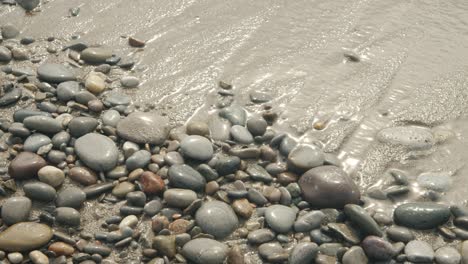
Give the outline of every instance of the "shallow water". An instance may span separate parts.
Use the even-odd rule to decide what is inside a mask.
[[[281,116],[276,129],[291,132],[303,142],[322,141],[326,151],[336,153],[341,160],[346,171],[351,174],[364,190],[371,185],[380,185],[387,168],[404,169],[412,180],[423,172],[445,172],[452,177],[452,186],[440,200],[449,203],[465,203],[468,192],[464,185],[468,180],[466,164],[468,157],[468,116],[468,35],[466,31],[468,24],[468,1],[395,0],[279,1],[218,1],[212,0],[162,1],[140,0],[134,1],[112,0],[90,1],[66,0],[52,0],[42,5],[42,11],[26,17],[20,8],[0,6],[0,24],[11,23],[19,27],[23,34],[35,37],[54,36],[64,41],[77,34],[81,41],[112,47],[115,53],[131,56],[139,62],[134,74],[145,81],[133,95],[136,102],[142,104],[155,104],[157,109],[168,113],[172,120],[181,124],[192,118],[204,118],[205,112],[213,107],[218,80],[233,83],[236,100],[257,112],[261,107],[250,103],[248,94],[253,91],[269,92],[275,98],[269,103]],[[410,153],[406,150],[383,145],[375,140],[375,134],[387,126],[414,124],[430,127],[434,133],[453,134],[450,138],[437,144],[430,151]],[[128,47],[123,36],[135,36],[148,41],[143,51]],[[419,197],[425,192],[413,182],[411,199],[426,199]],[[373,201],[368,204],[377,210],[393,205]],[[81,7],[78,17],[69,17],[68,9],[72,7]],[[361,62],[353,62],[346,59],[344,54],[357,54]],[[314,122],[326,122],[325,130],[314,130]]]

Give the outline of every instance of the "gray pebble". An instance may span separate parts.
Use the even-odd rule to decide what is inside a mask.
[[[110,170],[116,166],[118,159],[118,150],[114,142],[109,138],[105,136],[95,133],[90,133],[83,136],[76,140],[75,145],[75,149],[76,153],[80,159],[82,161],[88,166],[92,169],[99,171],[106,171]]]
[[[193,136],[188,136],[183,139],[180,145],[180,149],[182,154],[186,157],[197,160],[205,161],[211,159],[213,155],[213,147],[211,143],[207,138],[201,136],[195,135],[191,135]]]
[[[419,185],[420,186],[430,190],[438,191],[439,192],[443,192],[449,190],[452,184],[452,180],[450,175],[446,172],[428,172],[420,174],[417,178],[417,181]]]
[[[31,183],[26,183],[23,187],[26,196],[33,200],[36,200],[45,202],[49,202],[53,201],[56,197],[56,190],[51,186],[47,184],[40,182],[29,182]]]
[[[0,46],[0,62],[7,62],[11,61],[12,57],[11,51],[7,48],[3,46]]]
[[[247,167],[246,172],[250,175],[251,179],[255,181],[259,181],[267,183],[271,182],[273,179],[273,178],[264,168],[259,165],[256,164],[252,164]]]
[[[32,116],[26,117],[23,121],[23,123],[26,128],[47,134],[54,134],[63,130],[63,128],[60,122],[56,120],[51,117],[46,116],[36,115],[37,116]]]
[[[89,47],[91,48],[87,48],[81,52],[80,58],[85,61],[85,62],[94,64],[97,63],[103,63],[109,58],[113,55],[111,51],[101,47]]]
[[[390,260],[396,253],[396,252],[392,244],[379,237],[373,236],[368,236],[363,240],[361,245],[364,250],[366,254],[370,259],[377,260]]]
[[[140,82],[138,78],[133,76],[123,76],[120,81],[121,85],[125,88],[134,88],[139,86]]]
[[[63,146],[66,146],[70,140],[71,138],[70,134],[69,133],[65,131],[62,131],[54,135],[51,141],[54,147],[55,148],[59,149]]]
[[[34,152],[34,153],[38,151],[40,147],[47,145],[51,143],[51,139],[47,136],[43,134],[38,133],[34,133],[27,138],[24,143],[24,147],[23,147],[25,151]]]
[[[47,63],[39,66],[37,70],[38,77],[42,80],[47,82],[58,83],[64,82],[67,81],[74,81],[76,78],[73,72],[72,72],[66,67],[62,65],[58,64],[51,64]]]
[[[344,207],[344,211],[349,220],[358,227],[361,232],[365,235],[369,235],[382,236],[383,234],[379,226],[372,217],[368,214],[366,210],[361,207],[353,204],[349,204]]]
[[[185,208],[191,204],[191,203],[197,199],[197,195],[194,191],[185,189],[172,188],[167,190],[164,193],[164,199],[167,203],[169,206],[174,207],[181,208]]]
[[[294,247],[289,257],[289,264],[295,264],[312,263],[315,259],[317,255],[318,251],[318,247],[317,244],[310,242],[301,242]]]
[[[414,239],[414,235],[413,234],[409,229],[405,227],[395,226],[390,226],[386,231],[388,237],[392,240],[396,242],[402,242],[406,243]]]
[[[427,202],[419,202],[417,203],[409,203],[403,204],[397,207],[394,212],[394,219],[397,224],[408,227],[418,229],[429,229],[434,228],[448,221],[450,217],[450,212],[449,208],[445,205]]]
[[[268,225],[275,231],[279,233],[286,233],[290,231],[294,224],[296,217],[296,210],[290,207],[282,205],[272,205],[266,209],[265,214],[265,219]]]
[[[324,162],[324,154],[322,150],[315,146],[311,145],[298,145],[289,153],[288,158],[288,169],[295,170],[295,171],[304,172],[312,168],[322,165]]]
[[[160,212],[163,207],[163,205],[160,199],[156,199],[149,201],[144,207],[144,211],[147,216],[152,217],[155,215]],[[174,204],[174,201],[171,201],[171,204]],[[196,193],[195,195],[195,200],[196,198]]]
[[[262,229],[258,229],[253,231],[249,233],[247,238],[249,243],[254,244],[260,244],[265,243],[271,241],[275,238],[275,233],[269,229],[264,228]]]
[[[186,258],[192,261],[197,264],[222,264],[228,253],[228,247],[222,243],[212,239],[204,238],[198,238],[188,242],[183,246],[182,253]]]
[[[86,195],[80,188],[74,187],[69,187],[67,188],[62,190],[58,192],[57,197],[55,202],[58,208],[59,207],[71,207],[77,209],[79,209],[83,204],[86,199]]]
[[[207,233],[212,235],[217,238],[224,238],[229,235],[237,228],[239,223],[236,215],[232,208],[224,202],[216,201],[210,201],[203,204],[201,208],[197,210],[195,217],[197,225],[201,227],[203,231]]]
[[[174,165],[169,168],[168,173],[169,177],[169,181],[171,185],[177,188],[192,189],[190,190],[200,191],[204,189],[206,182],[205,178],[198,172],[188,165],[183,164],[181,165]]]
[[[31,200],[26,197],[12,197],[5,200],[2,206],[1,217],[4,223],[8,225],[12,225],[17,223],[26,221],[28,218],[31,210],[32,204]]]
[[[115,127],[116,127],[118,123],[120,120],[121,116],[119,112],[111,109],[112,110],[108,110],[103,113],[102,118],[103,124],[108,126]]]
[[[169,151],[164,157],[164,161],[170,166],[178,164],[184,164],[184,159],[180,153],[175,151]]]
[[[80,224],[80,214],[76,209],[69,207],[57,207],[55,213],[56,217],[56,221],[60,224],[66,225],[69,226],[79,226]]]
[[[241,126],[245,125],[246,121],[246,111],[241,107],[237,105],[233,105],[226,108],[222,109],[219,113],[220,116],[230,121],[232,125],[241,125]]]
[[[40,0],[16,0],[16,1],[18,4],[19,5],[27,11],[31,11],[32,10],[38,6],[40,2]]]
[[[412,262],[425,262],[423,263],[431,262],[434,258],[434,252],[431,246],[427,242],[415,240],[411,240],[405,247],[404,251],[408,260]]]
[[[147,143],[159,145],[164,142],[168,134],[169,130],[169,126],[168,119],[159,115],[152,113],[134,112],[119,122],[117,126],[117,132],[119,136],[127,140],[132,141],[136,143]]]
[[[9,39],[16,38],[20,33],[20,31],[14,26],[10,24],[6,24],[1,27],[1,34],[3,39]]]
[[[253,143],[253,139],[254,141],[252,134],[243,126],[237,125],[235,125],[231,127],[230,133],[233,139],[237,142],[243,144],[249,144]]]
[[[261,136],[265,134],[268,125],[267,122],[261,117],[251,117],[247,122],[247,128],[253,136]]]
[[[222,141],[228,140],[230,137],[230,131],[231,125],[229,121],[221,118],[217,116],[212,116],[208,123],[209,127],[210,135],[213,140]]]
[[[397,126],[383,129],[377,133],[377,138],[378,140],[385,143],[404,146],[414,150],[425,149],[431,148],[435,143],[433,135],[429,129],[423,127],[413,126]]]
[[[358,246],[354,246],[347,250],[346,252],[343,256],[342,261],[343,264],[366,264],[368,263],[368,259],[364,252],[362,248]]]
[[[126,160],[125,164],[128,170],[131,171],[138,168],[144,168],[150,163],[151,157],[151,153],[145,150],[139,150],[133,154]]]
[[[71,135],[76,138],[80,137],[84,135],[92,132],[96,129],[98,125],[98,121],[95,119],[91,117],[75,117],[69,122],[68,127]]]
[[[56,89],[58,99],[64,102],[67,102],[74,99],[76,94],[80,91],[80,87],[78,82],[74,81],[67,81],[60,83],[57,87],[57,91]]]
[[[12,104],[16,102],[21,98],[22,94],[23,94],[22,89],[17,88],[13,88],[13,89],[7,92],[1,97],[0,98],[0,106],[6,106]]]
[[[435,255],[435,257],[436,263],[441,264],[456,264],[460,263],[461,259],[461,256],[457,249],[454,248],[449,246],[445,246],[436,250]]]
[[[308,232],[314,229],[316,229],[320,227],[325,217],[324,213],[320,211],[311,211],[301,216],[295,221],[294,226],[294,230],[297,232]]]

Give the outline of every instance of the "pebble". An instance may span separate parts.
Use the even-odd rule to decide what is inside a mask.
[[[54,252],[56,256],[71,256],[75,251],[73,247],[73,246],[63,242],[53,242],[55,243],[50,244],[48,248],[48,250]]]
[[[379,131],[376,137],[380,141],[384,143],[395,145],[401,145],[406,147],[412,150],[417,150],[428,149],[432,147],[435,143],[433,135],[429,129],[423,127],[413,126],[397,126],[383,129]]]
[[[301,189],[303,198],[313,207],[324,208],[342,208],[347,204],[358,204],[360,197],[360,193],[358,188],[351,178],[341,169],[335,166],[328,165],[326,166],[320,166],[309,170],[303,174],[299,181],[299,185]]]
[[[247,121],[246,125],[249,132],[254,136],[263,136],[265,133],[268,125],[266,121],[261,117],[253,117],[248,120]]]
[[[47,63],[40,65],[37,70],[37,74],[39,78],[40,79],[47,82],[55,83],[59,83],[69,81],[74,81],[76,78],[73,72],[63,65],[59,64],[56,64]]]
[[[12,55],[11,51],[7,48],[3,46],[0,46],[0,62],[7,62],[11,61],[12,57]]]
[[[88,133],[90,133],[94,131],[97,127],[99,123],[98,122],[95,118],[87,117],[75,117],[69,122],[68,126],[70,133],[73,137],[78,138]]]
[[[27,11],[31,11],[32,10],[38,6],[40,2],[40,0],[16,0],[16,1],[18,4],[19,5]]]
[[[197,225],[201,227],[203,231],[214,236],[219,239],[224,238],[231,234],[238,227],[239,223],[238,219],[235,213],[231,207],[225,203],[220,201],[210,201],[204,203],[201,207],[196,213],[195,218]]]
[[[231,125],[229,121],[221,118],[217,116],[212,116],[208,123],[209,127],[210,134],[212,139],[216,141],[224,141],[229,139],[230,137],[230,131]]]
[[[273,205],[268,207],[265,211],[265,219],[268,225],[276,232],[281,233],[285,233],[289,232],[292,228],[294,224],[296,217],[296,210],[290,207],[282,205]]]
[[[314,262],[318,252],[318,248],[317,244],[310,242],[303,242],[299,243],[293,248],[289,257],[289,264],[297,264],[310,263]]]
[[[138,219],[137,216],[133,215],[129,215],[122,219],[122,220],[119,224],[119,229],[121,229],[121,230],[125,227],[135,228],[138,223]]]
[[[2,206],[1,213],[1,218],[4,223],[8,225],[12,225],[17,223],[22,222],[27,220],[31,211],[32,203],[30,199],[26,197],[12,197],[5,200]]]
[[[381,237],[383,234],[379,226],[372,217],[368,214],[366,210],[359,206],[354,204],[349,204],[344,207],[344,212],[348,218],[354,225],[358,227],[361,232],[365,235],[372,235]]]
[[[59,191],[55,202],[58,208],[59,207],[71,207],[77,209],[79,209],[83,204],[86,200],[86,195],[83,190],[77,187],[68,187],[65,189]]]
[[[119,183],[113,188],[112,193],[115,197],[122,199],[129,193],[135,190],[135,185],[129,182],[125,181]]]
[[[6,24],[1,27],[1,34],[3,39],[9,39],[16,38],[20,33],[20,31],[14,26],[10,24]]]
[[[23,94],[22,89],[16,88],[14,88],[4,94],[2,95],[4,96],[0,97],[0,106],[6,106],[12,104],[16,102],[21,98],[22,94]]]
[[[395,226],[390,226],[386,231],[388,237],[392,240],[396,242],[402,242],[406,243],[414,239],[414,235],[413,234],[409,229],[405,227]]]
[[[129,105],[131,102],[131,98],[125,94],[124,94],[117,92],[110,92],[106,94],[103,102],[107,105],[114,106]]]
[[[21,180],[33,178],[37,175],[38,171],[43,167],[47,165],[46,161],[40,156],[36,154],[29,152],[22,152],[11,161],[9,166],[8,173],[11,177],[17,180]]]
[[[24,258],[22,254],[18,252],[12,252],[14,253],[9,253],[7,256],[9,261],[13,264],[18,264],[22,262]]]
[[[66,225],[69,226],[79,226],[80,224],[80,219],[81,215],[80,214],[76,209],[69,207],[58,207],[55,212],[56,216],[56,221],[60,224]]]
[[[435,259],[436,263],[441,264],[459,264],[461,260],[461,256],[457,249],[454,248],[449,246],[445,246],[438,248],[435,253]]]
[[[204,122],[200,121],[192,121],[188,123],[186,129],[186,133],[189,135],[194,135],[205,136],[210,134],[210,132],[208,124]]]
[[[120,120],[121,116],[119,112],[115,110],[111,109],[109,110],[108,110],[103,113],[101,119],[102,117],[103,124],[108,126],[115,127],[116,127],[118,123]]]
[[[297,232],[307,232],[311,231],[320,227],[322,223],[325,218],[325,214],[323,212],[319,211],[311,211],[301,216],[295,221],[294,226],[294,230]]]
[[[420,186],[430,190],[438,191],[439,192],[443,192],[449,190],[452,184],[452,180],[450,175],[448,173],[444,172],[427,172],[421,174],[417,177],[417,181],[419,185]]]
[[[186,157],[197,160],[203,161],[211,159],[213,155],[213,147],[211,143],[207,138],[201,136],[195,135],[191,135],[193,136],[188,136],[183,139],[180,145],[180,149],[182,154]]]
[[[251,217],[253,213],[254,209],[253,208],[247,199],[236,199],[232,204],[233,210],[240,216],[247,219]]]
[[[345,264],[365,264],[369,263],[366,255],[361,247],[357,246],[353,246],[348,250],[345,253],[342,258],[342,263]]]
[[[160,145],[164,142],[168,134],[169,130],[169,122],[167,118],[154,113],[134,112],[119,122],[117,126],[117,131],[118,135],[124,139],[137,143],[147,143],[151,144]]]
[[[172,188],[164,192],[164,199],[167,203],[169,206],[174,207],[181,208],[185,208],[191,204],[191,203],[197,199],[197,195],[194,191],[185,189]]]
[[[427,242],[415,240],[413,240],[406,244],[404,251],[407,259],[409,261],[418,263],[421,262],[425,263],[430,262],[434,259],[434,252],[431,246]]]
[[[45,183],[41,182],[29,182],[24,185],[23,188],[24,191],[26,196],[33,200],[41,201],[45,202],[49,202],[53,201],[56,197],[56,190],[51,186]]]
[[[24,119],[31,116],[50,116],[50,114],[44,112],[26,109],[20,109],[16,111],[15,111],[13,115],[13,118],[15,122],[23,122]]]
[[[133,154],[126,160],[125,164],[128,170],[132,171],[139,168],[144,168],[150,163],[151,159],[151,153],[145,150],[139,150]]]
[[[163,207],[163,205],[160,199],[154,199],[145,204],[144,209],[145,214],[151,217],[152,217],[159,213]]]
[[[71,100],[75,99],[75,95],[80,91],[80,87],[79,82],[73,81],[65,81],[67,82],[62,82],[57,86],[56,93],[57,93],[57,97],[60,101],[67,102]]]
[[[140,177],[140,181],[142,186],[142,191],[147,194],[151,195],[154,194],[158,194],[163,192],[165,187],[165,184],[162,178],[158,175],[154,174],[155,173],[148,171],[146,171],[142,173]]]
[[[235,125],[231,127],[230,134],[233,139],[237,142],[241,144],[249,144],[253,143],[254,139],[251,133],[243,126],[237,125]]]
[[[43,224],[31,222],[21,222],[11,226],[2,232],[0,234],[0,249],[5,251],[12,252],[20,252],[27,251],[39,248],[49,242],[53,235],[52,229],[48,226]]]
[[[59,132],[63,130],[62,124],[57,120],[51,117],[38,115],[34,116],[26,117],[23,121],[24,126],[28,129],[47,134],[54,134]]]
[[[287,260],[288,259],[288,255],[278,242],[271,242],[269,243],[265,243],[259,246],[258,248],[258,252],[261,257],[269,262],[280,262],[280,263]]]
[[[94,133],[89,133],[77,139],[75,143],[75,150],[78,157],[88,166],[92,169],[98,171],[108,171],[112,169],[117,165],[118,159],[118,150],[114,142],[109,138],[100,134]]]
[[[145,41],[138,39],[134,37],[129,37],[128,40],[129,45],[133,47],[138,47],[140,48],[145,46]]]
[[[176,249],[176,245],[175,236],[173,235],[166,236],[164,235],[158,235],[160,236],[156,236],[153,240],[153,248],[159,251],[161,255],[166,256],[170,258],[174,257],[177,251]]]
[[[272,230],[265,228],[261,229],[258,229],[253,231],[248,234],[247,238],[249,243],[254,244],[262,244],[271,241],[275,238],[275,234]]]
[[[361,245],[364,250],[366,254],[370,259],[377,260],[390,260],[396,253],[394,248],[393,245],[383,239],[379,237],[373,236],[368,236],[363,240]]]
[[[135,88],[139,86],[140,82],[138,78],[133,76],[123,76],[120,81],[121,85],[125,88]]]
[[[427,202],[418,202],[414,203],[408,203],[400,205],[395,209],[394,214],[394,219],[397,224],[407,227],[411,228],[420,229],[429,229],[434,228],[443,224],[449,220],[450,216],[450,209],[445,205]]]
[[[64,172],[56,167],[52,166],[45,166],[38,171],[38,177],[40,181],[45,183],[55,188],[59,186],[64,182],[65,176]]]
[[[110,248],[104,245],[99,244],[89,243],[83,249],[84,252],[90,254],[98,254],[104,257],[105,257],[109,256],[112,251]]]
[[[97,183],[97,177],[96,173],[85,167],[76,166],[76,167],[71,168],[68,173],[68,177],[74,181],[87,186],[92,185]]]
[[[298,145],[291,150],[289,154],[287,159],[288,163],[288,169],[301,173],[318,166],[323,165],[324,161],[324,154],[322,150],[315,146],[311,145]]]
[[[101,47],[90,47],[85,49],[81,52],[80,59],[81,59],[88,63],[95,64],[104,63],[108,59],[112,57],[112,53],[111,51]]]
[[[32,152],[36,153],[40,148],[51,143],[51,139],[47,136],[43,134],[37,133],[35,133],[31,135],[25,140],[23,148],[25,151]]]
[[[237,105],[231,105],[231,106],[224,108],[219,112],[219,116],[225,118],[230,121],[231,125],[239,125],[244,126],[246,122],[247,114],[246,116],[246,111],[241,107]]]
[[[183,246],[182,250],[182,254],[188,259],[192,261],[197,264],[222,264],[227,256],[228,252],[228,247],[224,244],[215,240],[207,238],[198,238],[190,241]]]
[[[45,254],[38,250],[34,250],[29,253],[29,257],[31,261],[35,264],[49,264],[49,259]]]
[[[460,247],[461,259],[462,259],[461,263],[464,264],[468,263],[468,240],[464,240],[460,245]]]
[[[177,188],[189,189],[197,191],[201,191],[204,190],[206,182],[205,178],[198,172],[188,165],[183,164],[181,165],[174,165],[170,167],[168,171],[170,185]]]
[[[106,85],[105,81],[99,74],[95,73],[90,73],[87,77],[85,81],[85,88],[90,92],[96,95],[101,93],[106,89]]]
[[[254,164],[250,164],[246,170],[246,171],[250,176],[252,180],[257,181],[268,183],[272,181],[273,181],[273,177],[262,167],[260,165]]]

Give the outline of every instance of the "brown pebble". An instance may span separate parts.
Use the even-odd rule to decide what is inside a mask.
[[[233,202],[232,206],[235,212],[240,216],[244,218],[250,218],[253,212],[253,208],[247,199],[243,198],[245,199],[239,199]]]
[[[158,194],[162,192],[164,190],[165,186],[164,180],[158,175],[150,171],[146,171],[141,174],[140,178],[140,182],[142,186],[143,191],[147,194]]]
[[[277,176],[277,182],[285,186],[286,186],[291,183],[297,182],[298,178],[299,178],[298,175],[295,174],[291,172],[282,172],[284,173],[279,173]]]
[[[101,112],[104,108],[104,107],[103,103],[99,100],[90,100],[87,105],[89,109],[90,110],[97,113]]]
[[[132,37],[129,37],[128,40],[129,45],[133,47],[144,47],[145,45],[145,41]]]
[[[228,253],[227,260],[227,264],[243,264],[245,263],[244,259],[244,255],[242,251],[239,246],[233,246],[229,252]]]
[[[152,229],[155,233],[159,233],[162,230],[168,228],[169,224],[169,220],[164,216],[158,216],[152,219]]]
[[[276,160],[277,156],[276,152],[270,146],[264,145],[260,147],[261,155],[261,159],[267,161],[273,162]]]
[[[136,169],[130,172],[128,176],[128,180],[130,181],[134,181],[139,179],[144,171],[143,169],[139,168],[137,169]]]
[[[212,195],[218,191],[219,189],[219,184],[215,181],[212,181],[208,182],[205,186],[205,193],[208,195]]]
[[[169,230],[170,230],[175,234],[181,234],[187,232],[190,224],[190,221],[183,219],[178,219],[169,224]]]
[[[97,182],[97,176],[95,172],[85,167],[74,167],[69,170],[69,171],[68,175],[70,179],[86,186],[96,184]]]
[[[57,242],[50,244],[50,245],[48,249],[53,252],[58,256],[63,256],[61,255],[67,256],[71,256],[74,252],[75,251],[73,247],[70,245],[63,242]]]
[[[46,161],[40,156],[34,153],[30,152],[21,152],[16,158],[12,160],[9,166],[8,172],[11,177],[17,180],[31,179],[32,178],[37,177],[37,172],[43,167],[47,165]]]

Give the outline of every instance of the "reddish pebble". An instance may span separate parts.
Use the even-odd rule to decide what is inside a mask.
[[[154,173],[149,171],[146,171],[141,174],[140,178],[140,182],[142,186],[143,192],[147,194],[157,194],[162,193],[163,189],[164,191],[165,185],[164,180],[158,175]]]

